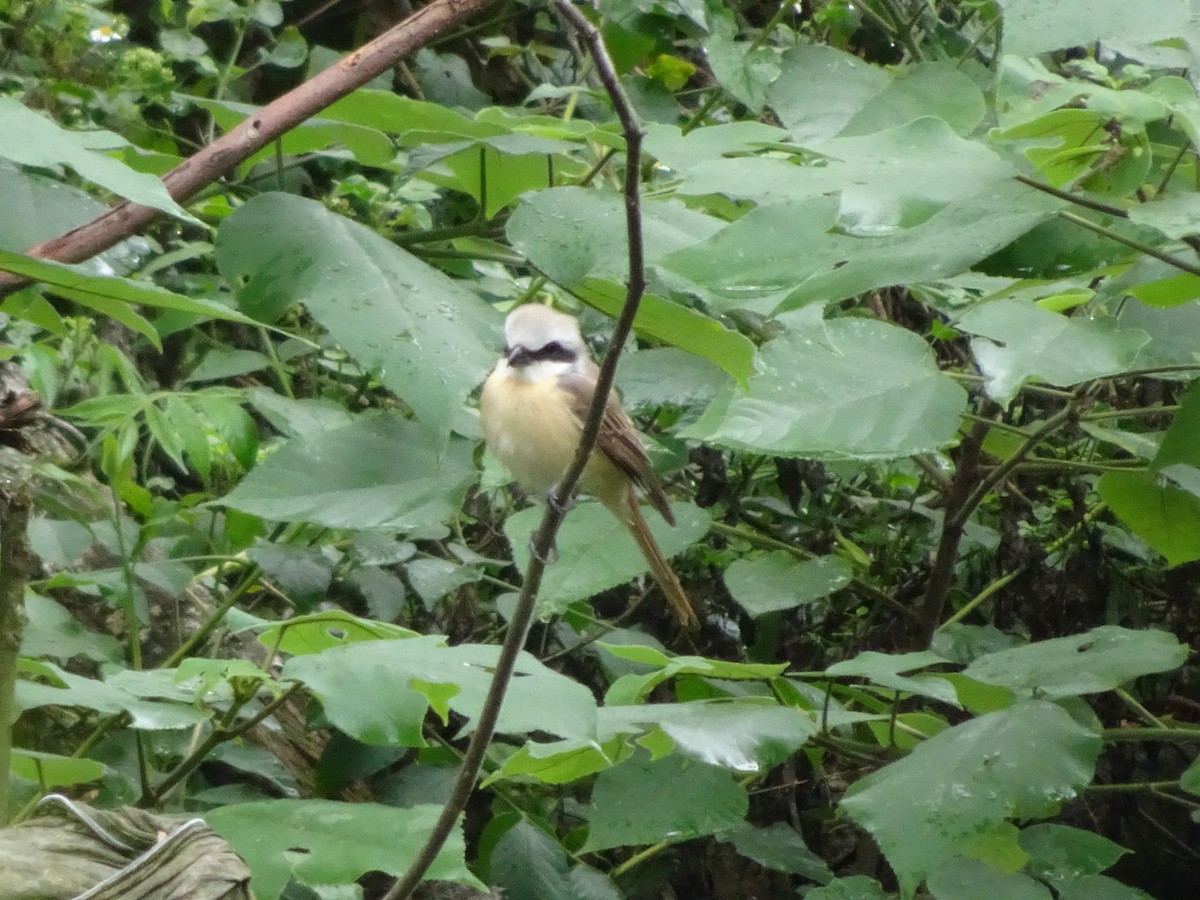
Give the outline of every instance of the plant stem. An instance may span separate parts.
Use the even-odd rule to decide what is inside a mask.
[[[31,504],[28,483],[22,480],[0,496],[0,828],[8,824],[10,815],[10,774],[12,751],[12,724],[15,718],[15,689],[18,659],[26,619],[24,597],[31,560],[26,536]]]
[[[1020,571],[1013,571],[999,577],[994,580],[937,628],[941,630],[960,621],[997,592],[1002,589],[1018,577]]]
[[[1101,734],[1103,740],[1110,743],[1122,743],[1136,741],[1155,741],[1177,743],[1200,743],[1200,728],[1190,728],[1148,727],[1146,728],[1127,728],[1105,729]]]
[[[1058,213],[1060,217],[1079,226],[1159,260],[1173,267],[1190,274],[1200,276],[1200,267],[1187,262],[1142,242],[1121,235],[1114,231],[1068,211],[1063,210]]]
[[[295,682],[246,721],[234,726],[214,725],[208,736],[201,742],[156,786],[146,788],[137,805],[143,808],[156,805],[176,786],[197,768],[214,748],[220,744],[240,736],[259,724],[271,715],[302,686],[299,682]],[[234,707],[226,718],[232,720],[240,707]]]

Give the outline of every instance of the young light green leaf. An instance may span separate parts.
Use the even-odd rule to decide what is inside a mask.
[[[1091,780],[1101,744],[1098,735],[1076,722],[1063,708],[1045,701],[1030,701],[953,726],[916,747],[910,755],[854,783],[841,803],[853,819],[872,833],[897,874],[903,892],[909,897],[922,880],[932,874],[947,860],[966,851],[978,834],[1011,818],[1024,819],[1047,817]]]
[[[106,768],[102,763],[87,758],[68,757],[55,754],[17,748],[13,748],[11,760],[11,773],[47,787],[55,787],[79,784],[97,780],[104,776]]]
[[[672,741],[676,750],[698,761],[740,772],[765,772],[782,762],[803,745],[818,729],[811,715],[796,709],[758,701],[733,700],[724,701],[606,706],[599,710],[599,728],[602,738],[620,734],[635,734],[655,725]]]
[[[1131,530],[1165,558],[1171,567],[1200,559],[1200,496],[1165,482],[1152,472],[1129,472],[1107,472],[1099,480],[1097,488],[1100,497]]]

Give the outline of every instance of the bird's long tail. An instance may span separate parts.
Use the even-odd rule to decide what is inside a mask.
[[[697,615],[682,585],[652,534],[630,486],[621,509],[609,508],[626,524],[649,565],[653,576],[683,626],[688,629],[698,624]]]

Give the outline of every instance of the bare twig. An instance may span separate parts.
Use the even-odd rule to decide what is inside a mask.
[[[625,302],[598,375],[596,388],[574,460],[561,479],[535,533],[533,549],[516,608],[496,664],[493,679],[450,796],[429,837],[404,875],[391,886],[382,900],[408,900],[448,838],[473,791],[485,755],[492,738],[504,697],[531,623],[545,567],[557,534],[581,475],[595,444],[622,348],[631,330],[645,287],[644,254],[640,205],[640,175],[643,132],[598,31],[569,0],[554,0],[559,11],[587,45],[623,130],[626,142],[625,199],[629,277]]]
[[[400,59],[493,4],[496,0],[435,0],[394,27],[287,94],[269,104],[167,174],[162,178],[172,198],[181,204],[259,150],[321,110],[394,66]],[[161,214],[157,209],[125,201],[92,221],[25,251],[30,256],[70,263],[83,261],[133,235]],[[0,272],[0,298],[28,284],[28,278]]]

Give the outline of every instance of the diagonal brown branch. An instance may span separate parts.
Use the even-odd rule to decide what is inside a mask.
[[[266,106],[164,176],[163,181],[173,199],[183,203],[244,160],[324,108],[391,68],[403,57],[424,46],[434,38],[492,5],[496,0],[435,0],[430,4],[318,75]],[[26,251],[29,256],[69,263],[84,261],[139,231],[161,214],[159,210],[125,201],[97,218],[58,237],[39,244]],[[0,299],[27,284],[28,278],[0,271]]]
[[[574,460],[557,487],[540,523],[516,608],[495,668],[493,679],[450,796],[429,838],[403,876],[387,891],[382,900],[408,900],[449,836],[473,791],[485,754],[493,736],[501,707],[519,655],[528,635],[546,562],[551,555],[554,540],[596,440],[622,348],[631,330],[645,287],[644,252],[640,206],[640,181],[642,130],[598,31],[569,0],[555,0],[557,8],[586,44],[623,128],[626,144],[625,199],[629,277],[625,302],[599,372],[596,389]]]

